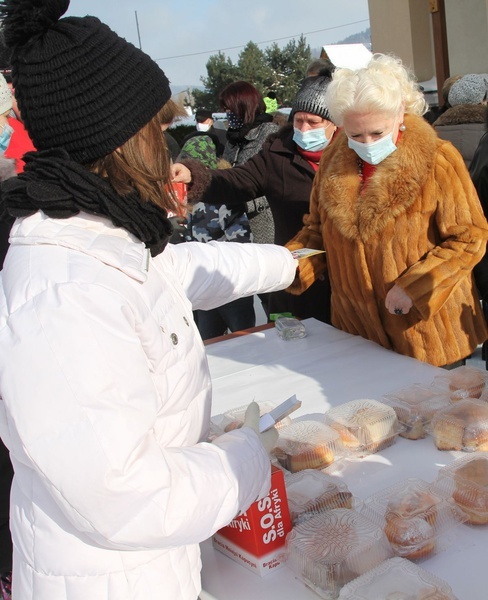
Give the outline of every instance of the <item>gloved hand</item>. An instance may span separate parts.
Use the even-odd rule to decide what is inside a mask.
[[[173,232],[169,240],[169,242],[173,244],[177,244],[182,242],[189,241],[190,237],[189,231],[186,226],[188,222],[186,218],[181,216],[168,217],[170,221],[173,227]]]
[[[243,427],[248,427],[254,430],[258,435],[263,446],[269,454],[275,446],[279,436],[278,432],[274,426],[261,434],[259,428],[260,412],[259,405],[254,401],[249,404],[246,410]]]

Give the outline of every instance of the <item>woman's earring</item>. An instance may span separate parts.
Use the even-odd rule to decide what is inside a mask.
[[[403,122],[401,125],[400,123],[399,130],[399,131],[404,132],[406,129],[406,127]]]

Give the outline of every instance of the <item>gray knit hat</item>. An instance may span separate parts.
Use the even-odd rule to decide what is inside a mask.
[[[331,116],[325,103],[325,93],[332,77],[332,71],[328,69],[322,69],[318,75],[309,77],[304,80],[301,87],[296,96],[292,106],[292,112],[295,113],[301,111],[317,115],[327,120],[331,120]]]
[[[488,90],[488,82],[485,76],[480,74],[469,74],[462,77],[453,84],[449,92],[448,99],[449,104],[452,106],[463,104],[479,104],[484,100]]]

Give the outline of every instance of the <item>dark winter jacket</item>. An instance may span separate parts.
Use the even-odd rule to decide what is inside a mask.
[[[224,203],[228,206],[241,203],[262,195],[266,196],[272,212],[275,226],[275,244],[283,245],[293,238],[303,226],[303,218],[309,211],[309,201],[315,172],[313,168],[297,151],[297,147],[293,139],[293,127],[289,123],[267,139],[260,152],[248,160],[245,164],[231,169],[215,171],[199,172],[191,166],[193,182],[189,189],[189,201],[200,200],[205,202]],[[270,312],[293,312],[297,317],[304,318],[313,317],[329,323],[329,298],[330,292],[326,273],[323,280],[318,281],[304,295],[295,297],[285,292],[271,293]]]

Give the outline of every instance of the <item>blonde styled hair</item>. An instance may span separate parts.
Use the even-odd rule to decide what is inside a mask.
[[[152,202],[169,211],[176,212],[180,209],[178,201],[167,187],[170,177],[170,167],[171,161],[162,126],[172,123],[175,118],[186,115],[184,110],[170,99],[151,120],[126,142],[110,154],[95,161],[87,167],[92,171],[107,179],[119,195],[123,196],[137,191],[142,201]]]
[[[365,68],[354,70],[343,68],[335,70],[326,91],[325,102],[329,109],[333,122],[339,126],[343,124],[344,115],[351,112],[358,113],[381,112],[396,114],[402,109],[407,113],[421,115],[428,111],[428,105],[413,75],[402,63],[400,59],[391,55],[375,54]]]

